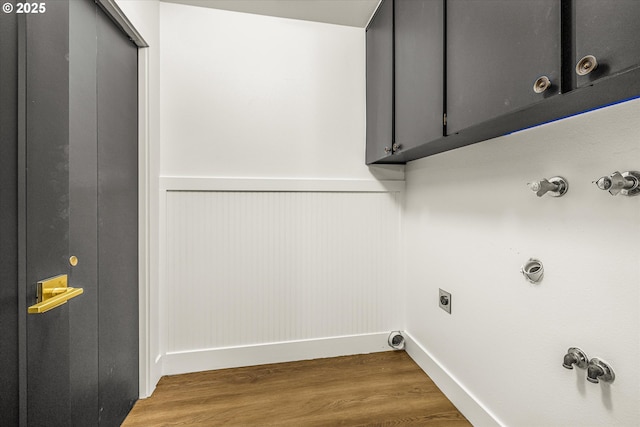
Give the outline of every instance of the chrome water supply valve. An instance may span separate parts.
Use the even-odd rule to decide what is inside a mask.
[[[613,382],[615,378],[615,375],[611,367],[605,362],[598,358],[594,358],[589,361],[587,369],[587,380],[592,383],[599,383],[600,381],[609,382]]]
[[[634,196],[640,194],[640,172],[634,171],[627,171],[621,173],[617,171],[608,176],[604,176],[593,182],[598,186],[599,189],[607,191],[612,195],[620,194],[626,196]]]
[[[578,367],[583,369],[588,367],[589,360],[586,354],[580,348],[574,347],[570,347],[564,357],[562,366],[567,369],[573,369],[574,364]]]
[[[548,194],[553,197],[559,197],[564,195],[568,190],[568,183],[564,177],[556,176],[551,178],[533,182],[527,184],[533,192],[535,192],[538,197],[542,197],[544,194]]]

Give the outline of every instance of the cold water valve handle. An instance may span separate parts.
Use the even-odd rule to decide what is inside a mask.
[[[612,195],[621,194],[627,196],[632,196],[640,194],[640,172],[632,171],[621,172],[616,171],[609,176],[604,176],[593,182],[602,190],[607,191]]]
[[[548,194],[553,197],[559,197],[563,195],[567,192],[568,188],[568,182],[562,177],[557,176],[549,179],[543,179],[539,181],[528,183],[528,185],[532,191],[534,191],[538,197],[542,197],[544,194]]]

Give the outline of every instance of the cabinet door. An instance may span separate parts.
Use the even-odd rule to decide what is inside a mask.
[[[366,163],[369,164],[379,160],[391,154],[393,133],[393,0],[383,0],[366,31]]]
[[[444,65],[444,0],[396,0],[395,5],[395,142],[398,147],[396,151],[403,151],[443,137]]]
[[[547,97],[560,93],[560,43],[561,37],[559,0],[532,0],[524,1],[502,0],[447,0],[447,53],[447,133],[451,134],[508,113],[522,109]],[[548,76],[552,86],[540,94],[533,91],[534,84],[540,76]]]
[[[577,87],[589,85],[593,81],[599,78],[617,73],[640,65],[640,0],[617,0],[613,1],[593,0],[576,0],[574,8],[575,50],[574,67],[585,55],[591,55],[595,57],[599,66],[592,72],[583,76],[576,76]]]

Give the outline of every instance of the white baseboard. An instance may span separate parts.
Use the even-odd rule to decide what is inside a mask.
[[[403,331],[406,345],[405,349],[408,354],[433,381],[462,414],[476,427],[501,426],[504,425],[462,385],[434,358],[429,353],[429,352],[408,333]]]
[[[389,332],[383,332],[370,334],[345,336],[244,346],[168,353],[162,357],[162,369],[163,375],[171,375],[211,370],[304,360],[380,352],[391,350],[387,342]]]
[[[272,343],[244,346],[167,353],[161,359],[163,375],[172,375],[202,371],[277,363],[388,351],[392,351],[387,343],[389,332],[284,342]],[[405,339],[407,353],[434,382],[463,415],[476,427],[501,426],[504,425],[451,375],[442,366],[435,358],[407,332],[403,332]]]

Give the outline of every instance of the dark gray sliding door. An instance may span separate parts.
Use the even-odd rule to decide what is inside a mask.
[[[69,256],[78,256],[78,264],[70,269],[70,286],[84,287],[84,294],[75,301],[69,301],[70,361],[70,379],[71,415],[72,425],[97,425],[99,412],[98,389],[98,349],[99,335],[97,330],[99,286],[98,274],[97,203],[97,118],[96,91],[97,33],[96,26],[97,10],[93,2],[83,1],[69,1],[69,8],[69,218]]]
[[[5,368],[0,370],[0,411],[2,422],[8,425],[18,425],[19,401],[18,365],[19,361],[18,330],[18,204],[17,146],[18,132],[17,120],[18,86],[18,44],[17,35],[18,21],[16,15],[1,13],[0,18],[0,261],[0,323],[2,330],[0,337],[0,358]]]
[[[105,425],[119,425],[138,398],[138,186],[137,47],[100,11],[97,22],[98,40],[97,79],[98,171],[98,264],[100,289],[98,314],[99,356],[99,371],[101,420],[108,421]]]
[[[0,162],[0,236],[2,260],[0,264],[0,320],[4,331],[0,336],[0,356],[4,366],[0,373],[0,424],[44,426],[120,426],[138,396],[138,201],[137,48],[92,0],[47,1],[45,14],[0,14],[0,130],[2,139]],[[66,275],[69,288],[83,288],[83,293],[50,310],[31,314],[37,302],[37,282],[59,275]],[[65,294],[61,284],[51,294]]]
[[[25,274],[26,306],[36,304],[37,282],[59,275],[69,274],[69,158],[69,71],[68,48],[69,6],[67,2],[49,2],[47,13],[23,16],[26,22],[24,45],[26,81],[25,129],[19,129],[19,145],[25,156],[19,168],[24,170],[25,182],[18,190],[22,192],[21,203],[24,203],[25,216],[19,218],[25,252],[20,262]],[[69,311],[85,301],[81,296],[75,300],[46,313],[26,315],[26,387],[27,419],[28,425],[57,426],[70,425],[70,346]]]

